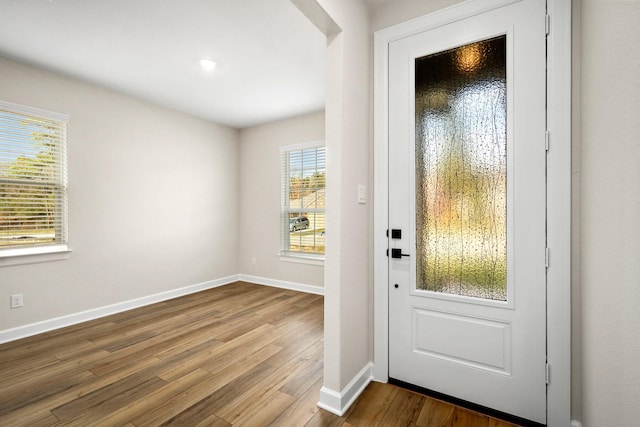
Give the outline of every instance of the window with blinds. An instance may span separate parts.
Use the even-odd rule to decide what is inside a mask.
[[[10,103],[0,101],[0,255],[12,249],[52,245],[67,245],[67,235],[66,213],[67,207],[66,146],[66,132],[68,116]]]
[[[325,252],[325,224],[326,150],[323,142],[314,142],[281,148],[281,255],[302,255],[321,258]]]

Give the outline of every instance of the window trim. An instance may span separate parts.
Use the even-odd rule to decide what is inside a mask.
[[[302,253],[288,252],[284,253],[281,251],[278,255],[279,260],[283,262],[297,263],[302,264],[324,266],[324,255],[312,254],[306,255]]]
[[[66,244],[58,244],[54,245],[43,245],[28,247],[4,249],[0,255],[0,267],[4,266],[19,265],[46,262],[68,259],[72,251]]]
[[[39,108],[24,105],[2,100],[0,100],[0,107],[13,113],[27,116],[31,116],[64,123],[65,127],[65,137],[61,140],[60,153],[60,162],[62,167],[60,184],[62,185],[63,193],[63,203],[60,214],[60,224],[62,231],[63,241],[49,244],[38,244],[29,246],[11,247],[0,250],[0,266],[17,265],[53,261],[63,259],[67,259],[72,251],[68,245],[68,209],[67,194],[68,190],[67,169],[67,140],[66,135],[70,117],[68,114],[59,113]]]
[[[282,162],[283,154],[287,152],[316,148],[326,148],[325,140],[316,140],[300,143],[287,145],[279,147],[280,175],[281,198],[280,203],[280,236],[280,249],[278,253],[279,260],[283,262],[289,262],[313,265],[324,265],[325,254],[298,252],[289,251],[284,249],[285,245],[285,240],[288,244],[288,220],[285,224],[285,212],[282,198],[284,194],[289,194],[289,180],[283,180],[284,175],[283,170],[284,166]],[[315,208],[311,210],[318,214],[318,209]],[[326,208],[319,211],[326,213]]]

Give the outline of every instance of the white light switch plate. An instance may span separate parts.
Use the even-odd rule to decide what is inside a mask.
[[[366,202],[366,186],[364,185],[358,185],[358,203],[361,204],[365,204]]]

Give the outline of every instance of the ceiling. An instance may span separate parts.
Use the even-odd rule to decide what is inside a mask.
[[[289,0],[0,0],[0,55],[77,78],[167,107],[236,128],[243,128],[323,109],[325,94],[325,38]],[[201,57],[212,58],[217,64],[214,72],[205,72],[197,63]]]

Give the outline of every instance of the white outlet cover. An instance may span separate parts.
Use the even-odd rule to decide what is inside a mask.
[[[23,298],[23,294],[17,294],[15,295],[11,295],[10,300],[10,308],[18,308],[23,307],[24,303]]]

